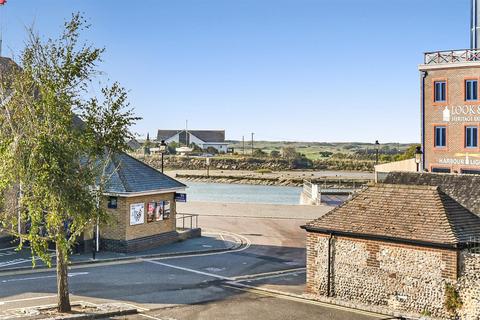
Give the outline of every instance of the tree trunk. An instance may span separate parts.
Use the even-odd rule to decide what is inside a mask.
[[[56,246],[56,257],[57,287],[57,298],[58,312],[70,312],[71,308],[69,296],[68,277],[68,272],[67,255],[64,248],[57,243]]]

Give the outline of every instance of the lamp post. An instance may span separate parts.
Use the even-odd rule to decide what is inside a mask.
[[[415,151],[415,155],[416,171],[419,172],[419,166],[421,162],[423,153],[420,146],[417,146]]]
[[[379,159],[379,145],[380,145],[378,140],[375,141],[376,153],[375,163],[377,166]]]
[[[164,170],[164,156],[167,146],[167,145],[164,140],[162,140],[159,147],[159,150],[161,154],[161,171],[163,174]]]

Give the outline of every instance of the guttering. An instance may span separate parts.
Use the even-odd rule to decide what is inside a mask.
[[[404,244],[421,246],[433,248],[437,248],[454,250],[463,249],[467,247],[466,243],[450,244],[436,243],[425,241],[409,239],[378,235],[367,234],[334,230],[326,229],[304,225],[300,227],[309,232],[319,233],[329,235],[336,236],[334,235],[368,240],[386,241],[400,244]]]
[[[171,193],[179,191],[185,191],[186,187],[181,187],[183,188],[174,188],[164,189],[152,190],[140,192],[104,192],[103,194],[106,196],[128,197],[146,196],[158,194],[162,194]]]

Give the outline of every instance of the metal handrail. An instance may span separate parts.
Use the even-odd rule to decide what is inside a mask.
[[[198,214],[189,214],[177,213],[176,216],[177,221],[181,219],[182,220],[181,225],[182,223],[182,228],[183,230],[188,229],[197,229],[198,227]],[[190,228],[185,228],[185,220],[186,220],[189,219],[190,221]],[[179,225],[178,221],[177,223],[177,227]]]

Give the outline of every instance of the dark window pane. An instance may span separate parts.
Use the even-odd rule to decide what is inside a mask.
[[[446,128],[444,127],[435,127],[435,146],[438,147],[445,147],[446,145]]]
[[[469,129],[471,129],[471,147],[477,147],[477,142],[478,136],[477,138],[478,132],[478,131],[477,127],[473,127]]]
[[[446,101],[446,82],[439,81],[434,83],[434,91],[435,89],[434,95],[435,101],[440,102]]]

